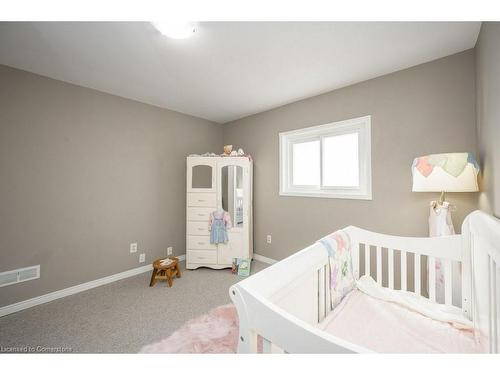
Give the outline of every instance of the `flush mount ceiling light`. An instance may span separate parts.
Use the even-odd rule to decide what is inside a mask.
[[[174,22],[168,21],[163,22],[152,22],[152,25],[162,34],[170,38],[177,39],[184,39],[189,37],[195,33],[196,29],[195,24],[191,22],[186,22],[178,21],[180,22],[172,21]]]

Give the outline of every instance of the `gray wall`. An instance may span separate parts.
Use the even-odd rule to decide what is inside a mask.
[[[335,230],[351,224],[377,231],[402,235],[428,235],[427,222],[429,201],[439,195],[430,193],[411,193],[411,166],[414,157],[430,153],[461,151],[476,152],[474,50],[469,50],[458,54],[301,101],[226,124],[224,130],[224,143],[240,147],[253,155],[255,163],[254,206],[254,240],[256,253],[275,259],[281,259]],[[279,197],[279,152],[278,133],[284,131],[357,117],[372,115],[372,155],[373,201],[292,197]],[[477,193],[467,194],[449,194],[448,199],[458,207],[453,213],[455,226],[459,229],[464,216],[477,207]],[[272,244],[266,244],[266,234],[272,234]]]
[[[406,235],[426,235],[428,202],[438,194],[412,193],[410,165],[415,156],[433,152],[476,151],[474,50],[459,54],[294,103],[221,126],[207,121],[2,66],[0,73],[0,271],[41,264],[41,279],[0,289],[1,306],[140,266],[137,255],[144,250],[147,263],[165,254],[166,246],[173,246],[175,255],[185,253],[185,155],[195,152],[216,151],[225,143],[244,148],[255,159],[254,210],[255,252],[276,259],[281,259],[333,230],[351,224],[383,232]],[[288,197],[278,196],[278,132],[365,115],[372,115],[372,153],[373,201]],[[493,105],[499,89],[482,84],[477,87],[489,100],[480,100],[479,115],[489,120],[482,130],[481,147],[482,155],[493,155],[492,125],[499,115]],[[492,52],[491,32],[498,34],[498,26],[485,25],[482,30],[477,58],[480,68],[477,77],[498,82],[498,67],[484,61],[498,55],[498,48]],[[454,218],[457,229],[465,215],[477,206],[477,194],[450,194],[449,199],[458,206]],[[128,254],[129,242],[139,242],[138,254]],[[273,244],[266,244],[266,234],[273,234]],[[486,195],[493,201],[490,187]]]
[[[0,288],[0,306],[5,305],[140,266],[138,258],[140,252],[146,252],[146,264],[166,254],[166,246],[173,246],[175,254],[185,254],[185,158],[189,153],[222,150],[222,126],[211,122],[6,67],[0,65],[0,272],[30,265],[41,264],[41,279]],[[129,254],[129,243],[137,241],[139,245],[138,254]]]
[[[500,23],[485,22],[482,25],[476,49],[477,111],[477,119],[479,156],[482,173],[481,193],[479,199],[479,205],[481,209],[500,217],[500,194],[498,190],[500,186]]]

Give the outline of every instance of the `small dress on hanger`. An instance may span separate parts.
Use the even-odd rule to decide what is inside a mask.
[[[455,234],[453,223],[451,217],[449,202],[444,202],[441,204],[433,200],[430,205],[429,226],[429,233],[430,237],[446,236]],[[444,285],[445,284],[443,267],[442,263],[438,258],[435,261],[436,289],[436,300],[441,303],[444,303],[445,294]]]
[[[232,224],[230,215],[228,212],[221,210],[223,211],[215,211],[210,214],[209,222],[210,238],[210,243],[213,244],[224,243],[228,242],[228,238],[227,229],[232,229]]]
[[[429,227],[429,232],[430,237],[443,236],[451,235],[455,234],[453,223],[451,217],[450,207],[449,202],[444,202],[441,204],[433,200],[430,204]]]

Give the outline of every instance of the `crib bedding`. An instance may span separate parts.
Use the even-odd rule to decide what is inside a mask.
[[[372,277],[364,275],[356,282],[356,288],[368,295],[377,299],[394,303],[433,319],[451,324],[457,328],[467,330],[473,330],[473,325],[471,321],[464,317],[461,308],[452,305],[440,304],[433,302],[428,299],[411,292],[403,290],[397,290],[383,287],[376,282]]]
[[[434,319],[395,303],[376,298],[364,293],[358,289],[354,289],[342,301],[317,327],[336,336],[376,352],[385,353],[479,353],[484,352],[474,338],[472,330],[458,328],[452,324]]]

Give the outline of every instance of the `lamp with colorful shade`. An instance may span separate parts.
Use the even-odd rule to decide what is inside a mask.
[[[471,153],[445,153],[441,154],[433,154],[415,158],[412,166],[413,182],[412,192],[441,192],[440,203],[444,202],[444,194],[447,192],[478,192],[478,187],[477,178],[479,171],[479,167],[477,161]]]

